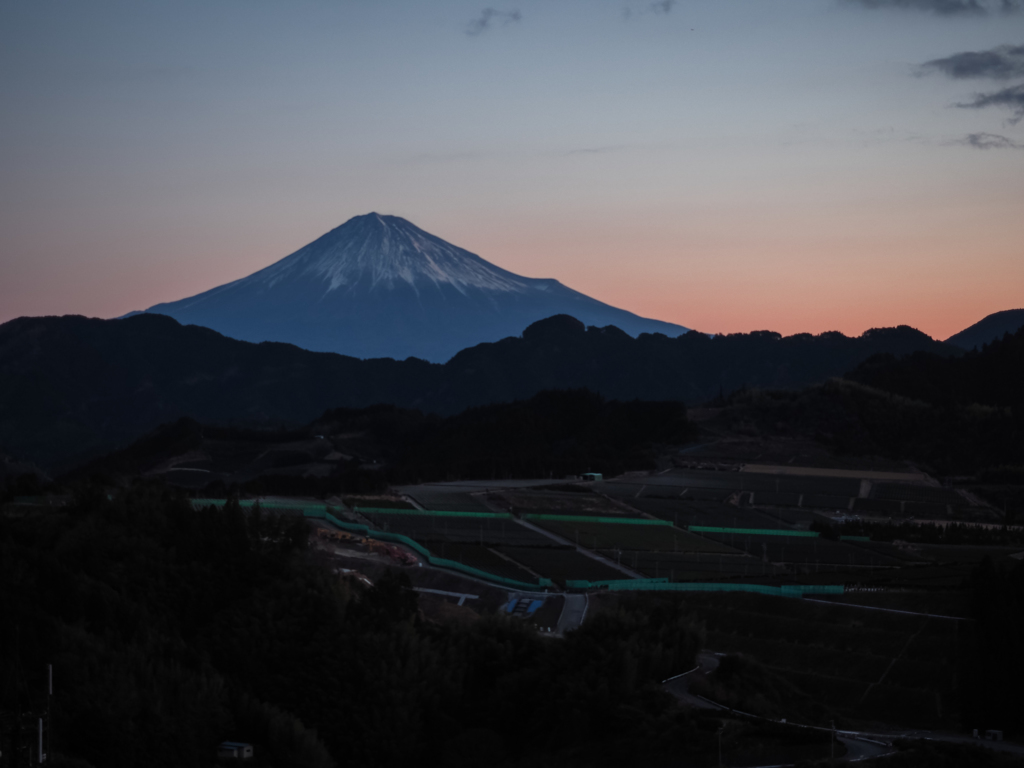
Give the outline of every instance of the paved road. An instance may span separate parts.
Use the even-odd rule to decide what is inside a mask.
[[[563,608],[557,624],[556,634],[560,635],[577,628],[581,625],[585,617],[588,605],[588,596],[585,594],[565,594],[565,600]]]
[[[842,759],[853,762],[881,756],[893,752],[892,748],[885,745],[845,736],[837,736],[837,740],[846,746],[847,751]]]
[[[706,675],[712,673],[719,665],[719,658],[713,654],[703,652],[698,654],[697,661],[698,665],[695,669],[667,681],[662,686],[682,704],[689,707],[712,709],[726,709],[718,705],[704,700],[697,697],[689,692],[689,685],[694,675]]]
[[[695,677],[710,674],[719,667],[719,657],[712,653],[702,652],[697,657],[698,667],[688,672],[664,682],[663,687],[675,696],[678,701],[685,706],[697,708],[727,710],[727,708],[696,696],[688,691],[690,683]],[[844,735],[837,736],[837,740],[846,746],[846,753],[842,759],[848,761],[858,761],[880,756],[892,752],[892,748],[883,744],[866,741],[848,732]],[[878,741],[886,740],[879,737]]]
[[[840,731],[836,737],[848,748],[843,760],[854,762],[888,754],[895,750],[889,745],[896,739],[922,739],[952,743],[977,745],[1024,757],[1024,745],[1007,741],[999,742],[980,740],[961,734],[907,729],[903,730],[894,729],[880,732],[864,731]],[[719,659],[715,654],[704,652],[698,654],[698,668],[663,682],[663,687],[685,706],[697,708],[726,710],[726,708],[696,696],[689,692],[689,684],[696,676],[709,674],[719,667]],[[790,723],[801,727],[816,727],[801,725],[797,723]]]

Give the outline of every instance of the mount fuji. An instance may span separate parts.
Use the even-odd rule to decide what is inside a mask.
[[[144,312],[171,316],[182,323],[208,327],[228,336],[251,342],[274,341],[291,343],[310,350],[335,352],[359,358],[414,357],[442,363],[464,348],[520,334],[530,324],[553,315],[568,314],[588,325],[613,325],[631,335],[656,332],[675,337],[690,330],[667,322],[643,318],[586,296],[554,280],[523,277],[500,268],[421,229],[401,217],[373,213],[355,217],[292,254],[249,276],[178,301],[155,305]]]

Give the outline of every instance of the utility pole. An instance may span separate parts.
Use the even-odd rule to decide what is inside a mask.
[[[831,765],[835,766],[834,765],[835,751],[835,724],[833,719],[831,722],[832,733],[831,731]]]
[[[53,694],[53,663],[47,665],[48,673],[48,688],[46,704],[46,760],[49,760],[52,748],[52,732],[51,709],[51,702]],[[42,749],[42,744],[39,748]]]

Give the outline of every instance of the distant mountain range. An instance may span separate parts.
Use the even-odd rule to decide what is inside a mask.
[[[1024,309],[1013,309],[994,313],[987,316],[980,321],[947,339],[946,342],[967,350],[980,347],[1002,337],[1006,334],[1013,334],[1024,326]]]
[[[0,325],[0,451],[59,470],[127,444],[161,424],[186,416],[211,425],[288,426],[308,423],[328,409],[384,403],[445,415],[487,404],[526,399],[543,390],[585,387],[611,400],[682,401],[692,406],[742,387],[798,388],[844,374],[874,354],[900,356],[925,350],[946,357],[959,351],[907,326],[872,330],[854,339],[835,332],[784,337],[767,331],[710,337],[693,331],[673,339],[656,333],[634,338],[615,327],[588,327],[570,316],[556,316],[530,325],[518,336],[465,349],[443,365],[420,360],[362,359],[309,351],[287,344],[241,342],[199,326],[183,326],[169,317],[144,314],[120,320],[88,319],[80,316],[21,318]]]
[[[288,342],[312,351],[330,351],[361,358],[417,358],[443,363],[463,348],[516,335],[533,322],[558,314],[570,314],[588,325],[614,325],[632,336],[656,332],[675,337],[688,331],[685,327],[642,317],[597,301],[552,279],[525,278],[500,268],[417,227],[400,217],[372,213],[351,219],[287,257],[247,277],[188,298],[151,307],[145,312],[167,315],[184,324],[202,325],[239,340]]]

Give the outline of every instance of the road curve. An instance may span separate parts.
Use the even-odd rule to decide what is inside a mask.
[[[557,624],[556,633],[562,635],[567,632],[578,628],[582,623],[585,617],[589,601],[587,594],[576,594],[566,593],[563,608]]]

